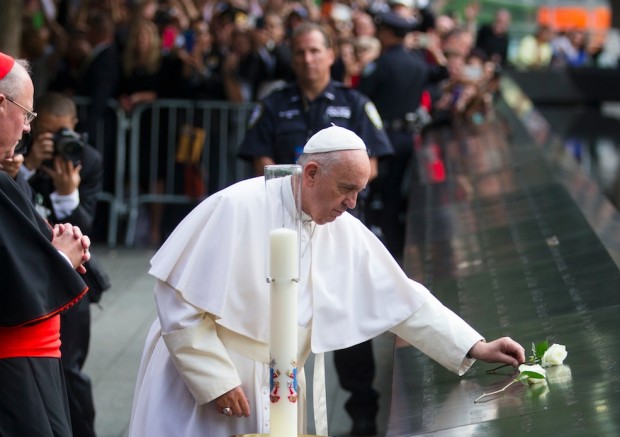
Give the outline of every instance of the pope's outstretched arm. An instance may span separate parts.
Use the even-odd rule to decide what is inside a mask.
[[[217,333],[214,317],[184,300],[181,294],[165,282],[157,280],[154,291],[162,332],[162,337],[168,349],[173,362],[180,376],[198,404],[204,404],[215,401],[215,408],[222,409],[229,406],[235,416],[249,416],[250,412],[248,402],[242,389],[239,375]]]
[[[437,299],[433,296],[429,295],[426,302],[407,319],[389,330],[452,372],[462,375],[471,367],[476,360],[472,357],[467,357],[467,353],[476,343],[482,341],[483,337],[456,314],[446,307]]]
[[[406,320],[392,328],[391,331],[448,369],[462,376],[469,369],[476,359],[488,362],[495,362],[508,364],[516,367],[525,361],[525,352],[522,346],[508,337],[503,337],[487,343],[476,331],[463,320],[431,295],[426,302]]]

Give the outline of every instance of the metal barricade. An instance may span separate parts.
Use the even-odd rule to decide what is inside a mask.
[[[135,246],[141,205],[168,204],[195,205],[208,195],[242,179],[252,176],[251,166],[240,161],[236,156],[237,150],[245,134],[247,121],[255,103],[233,103],[222,101],[201,101],[162,99],[149,104],[141,104],[132,111],[129,127],[129,180],[128,221],[125,242],[127,246]],[[198,162],[191,163],[198,156]],[[194,190],[188,188],[193,183]]]
[[[127,210],[125,199],[126,153],[126,130],[128,126],[127,118],[124,111],[119,107],[117,101],[110,99],[106,105],[106,111],[103,117],[97,119],[94,135],[90,135],[87,142],[98,150],[102,157],[104,170],[104,183],[102,192],[98,196],[98,200],[108,204],[107,225],[107,233],[106,237],[108,246],[112,247],[116,246],[118,238],[119,219]],[[78,116],[82,126],[88,119],[88,113],[92,100],[87,97],[75,96],[74,100],[77,106]]]

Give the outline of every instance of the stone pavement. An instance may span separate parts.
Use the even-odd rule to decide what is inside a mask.
[[[92,325],[91,346],[85,369],[92,379],[97,414],[96,429],[99,437],[125,437],[128,431],[135,381],[145,338],[149,328],[156,315],[152,294],[153,280],[147,273],[150,258],[155,252],[150,249],[111,249],[105,246],[93,246],[92,251],[99,259],[110,275],[113,287],[104,294],[100,305],[92,305]],[[378,427],[379,435],[385,435],[391,388],[391,377],[393,357],[393,335],[387,333],[373,341],[377,367],[376,387],[381,393]],[[346,436],[352,425],[343,407],[348,395],[338,385],[331,354],[326,354],[327,397],[329,433],[333,436]],[[307,380],[311,382],[311,356],[307,370]]]

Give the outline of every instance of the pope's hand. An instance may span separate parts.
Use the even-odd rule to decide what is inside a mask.
[[[215,401],[215,405],[219,413],[221,413],[229,416],[246,417],[250,416],[249,402],[242,388],[239,386],[220,396]]]
[[[477,342],[470,350],[468,355],[474,358],[493,363],[502,363],[516,367],[525,362],[525,349],[519,344],[508,337],[503,337],[487,343],[487,342],[482,341]]]

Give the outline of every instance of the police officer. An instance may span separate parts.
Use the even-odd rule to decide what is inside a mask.
[[[297,81],[270,94],[259,104],[250,118],[248,130],[239,151],[239,157],[253,162],[256,174],[263,174],[264,165],[294,163],[301,153],[304,145],[313,134],[333,124],[350,129],[360,136],[368,147],[373,167],[371,178],[377,175],[378,158],[390,155],[393,151],[375,106],[367,97],[331,79],[330,69],[335,59],[331,38],[324,28],[314,23],[305,22],[296,27],[292,37],[293,67]],[[378,395],[372,386],[375,372],[371,341],[335,353],[335,362],[341,386],[352,393],[345,406],[353,421],[352,435],[374,435],[376,431],[375,417],[378,410]]]
[[[382,45],[382,52],[376,60],[366,66],[363,72],[358,89],[372,100],[376,106],[395,151],[394,155],[382,160],[379,177],[373,185],[373,192],[378,192],[383,206],[379,214],[378,221],[383,235],[384,243],[396,259],[401,259],[404,250],[406,198],[403,188],[405,174],[410,168],[415,178],[417,167],[413,150],[415,141],[424,120],[419,108],[423,92],[431,79],[442,77],[430,68],[420,53],[409,50],[402,44],[408,32],[418,29],[418,23],[412,18],[407,18],[392,11],[377,14],[374,19],[377,26],[377,36]]]
[[[330,70],[335,58],[330,36],[321,26],[306,21],[296,29],[293,35],[293,66],[296,76],[296,81],[268,95],[256,108],[250,118],[248,130],[239,151],[239,157],[253,162],[256,174],[261,175],[265,165],[291,163],[296,162],[307,140],[315,133],[333,124],[352,130],[364,140],[375,166],[378,158],[392,154],[392,148],[384,130],[378,113],[372,102],[360,93],[345,86],[331,79]]]

